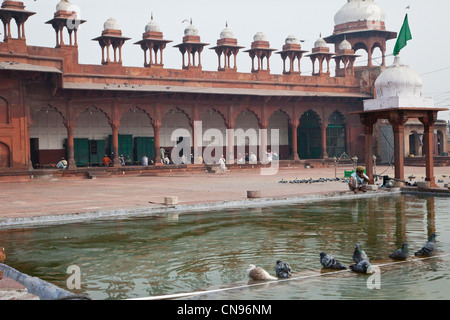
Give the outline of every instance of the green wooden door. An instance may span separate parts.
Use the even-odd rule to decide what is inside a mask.
[[[104,140],[90,140],[89,143],[89,153],[90,163],[100,163],[105,154],[106,150],[105,151],[106,145],[106,141]]]
[[[89,162],[89,139],[85,138],[75,138],[74,141],[74,157],[77,167],[81,167],[86,166]]]
[[[154,159],[155,157],[155,144],[154,137],[135,137],[134,140],[134,156],[136,161],[140,161],[143,156],[145,155],[150,159]]]
[[[134,158],[133,151],[133,136],[131,135],[119,135],[119,156],[123,155],[125,159],[128,155],[132,160]],[[109,146],[112,157],[113,147],[113,140],[112,135],[109,135]],[[136,159],[133,160],[136,161]]]

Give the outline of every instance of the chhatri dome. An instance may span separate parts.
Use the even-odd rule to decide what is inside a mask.
[[[351,22],[364,21],[380,21],[385,22],[386,14],[384,10],[377,4],[372,0],[347,0],[348,2],[336,13],[335,18],[335,25],[339,25]]]
[[[366,111],[384,109],[413,108],[425,108],[434,106],[434,102],[433,98],[422,97],[422,93],[423,81],[417,73],[408,66],[402,63],[399,55],[397,55],[393,64],[387,68],[380,75],[375,82],[376,99],[368,100],[364,101],[364,108]]]
[[[352,45],[345,39],[340,43],[339,48],[339,50],[350,50],[352,49]]]
[[[69,12],[76,11],[76,9],[74,5],[67,0],[61,0],[56,7],[56,11],[67,11]]]
[[[327,47],[327,43],[326,42],[322,37],[321,34],[318,40],[317,39],[314,45],[314,48],[322,48]]]
[[[160,29],[160,27],[154,22],[153,17],[153,13],[151,16],[151,21],[147,24],[145,28],[145,32],[161,32]]]
[[[120,30],[120,26],[117,20],[113,18],[109,18],[104,24],[104,30]]]
[[[190,21],[190,25],[185,29],[184,34],[186,36],[198,36],[199,32],[197,28],[192,24],[192,18]]]
[[[253,40],[256,41],[267,41],[267,39],[265,35],[263,35],[265,34],[261,32],[257,32],[254,37]]]
[[[285,40],[285,44],[299,44],[299,39],[294,35],[289,35]]]
[[[382,97],[403,96],[408,96],[421,97],[422,93],[423,81],[417,73],[408,66],[403,64],[399,56],[396,56],[393,64],[380,74],[375,83],[375,88],[377,93],[377,97],[382,98]]]
[[[234,34],[228,27],[228,23],[226,23],[226,27],[220,34],[220,39],[234,39]]]

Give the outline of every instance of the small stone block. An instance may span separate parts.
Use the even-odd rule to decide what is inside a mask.
[[[429,189],[430,187],[430,182],[428,181],[420,181],[422,182],[417,182],[417,187],[420,189]]]
[[[378,190],[378,186],[376,185],[368,185],[366,189],[369,191],[376,191]]]
[[[251,199],[254,198],[261,198],[261,191],[247,191],[247,198]]]
[[[178,197],[172,196],[170,197],[165,197],[164,200],[164,204],[167,205],[177,205],[178,203]]]

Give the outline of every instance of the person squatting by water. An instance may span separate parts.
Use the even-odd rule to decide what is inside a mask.
[[[369,182],[369,177],[365,174],[364,173],[364,168],[360,166],[358,166],[355,172],[351,175],[349,183],[349,189],[355,193],[362,192],[366,192],[367,190],[367,186]]]

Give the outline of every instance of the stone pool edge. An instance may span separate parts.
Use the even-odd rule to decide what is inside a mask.
[[[12,229],[22,227],[65,224],[106,220],[117,220],[142,217],[150,217],[160,214],[177,213],[200,212],[210,210],[214,210],[240,208],[252,208],[279,205],[291,205],[305,203],[311,203],[321,201],[328,201],[344,199],[351,199],[364,198],[376,196],[386,196],[394,194],[401,194],[402,192],[399,187],[398,189],[371,191],[364,194],[356,194],[346,191],[342,191],[314,194],[305,194],[297,196],[285,197],[235,200],[189,204],[184,204],[169,206],[162,205],[157,207],[151,207],[128,209],[123,209],[62,214],[31,216],[0,219],[0,229]]]

